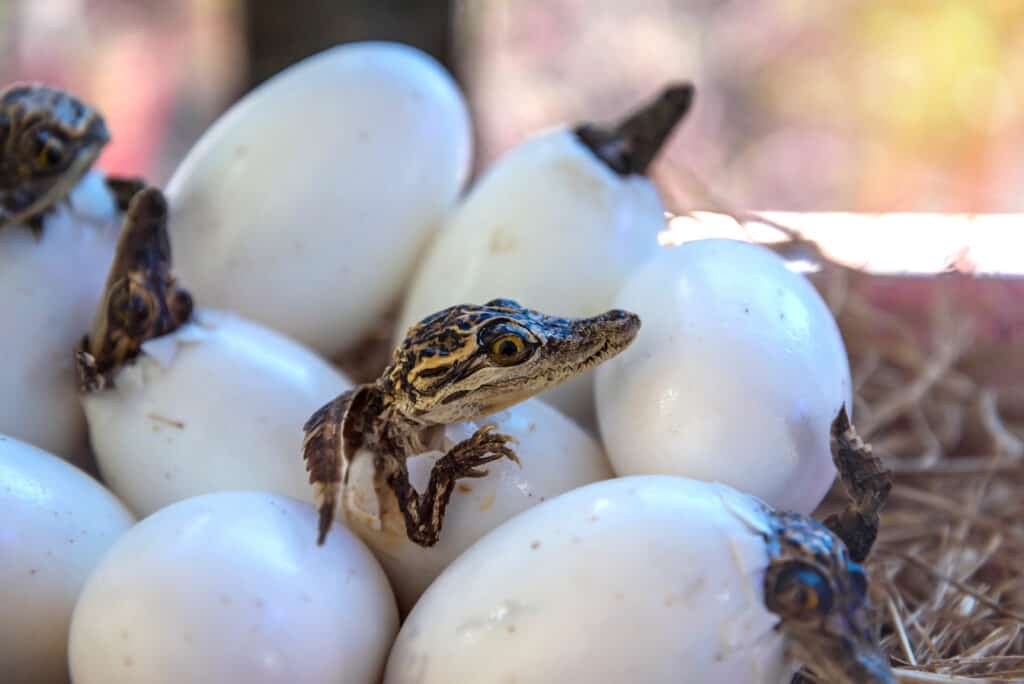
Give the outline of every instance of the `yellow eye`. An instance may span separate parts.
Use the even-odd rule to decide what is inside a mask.
[[[511,334],[505,334],[490,343],[489,352],[490,359],[499,365],[506,366],[514,365],[521,362],[526,358],[528,350],[526,345],[522,338],[517,335]]]
[[[47,131],[42,131],[36,135],[37,152],[34,162],[37,170],[44,171],[49,171],[59,166],[65,158],[65,144],[56,136]]]
[[[828,614],[832,608],[833,596],[832,589],[827,579],[814,569],[800,564],[794,564],[783,569],[777,574],[766,599],[770,609],[784,618],[805,621],[818,619]]]

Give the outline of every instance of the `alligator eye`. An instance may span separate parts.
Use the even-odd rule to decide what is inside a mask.
[[[60,166],[66,157],[66,147],[62,140],[50,131],[43,130],[37,133],[35,138],[36,152],[34,164],[37,171],[50,171]]]
[[[829,581],[816,569],[799,563],[795,563],[781,569],[776,575],[766,600],[769,609],[784,618],[804,622],[813,620],[826,615],[831,611],[833,602],[833,592]]]
[[[490,343],[489,354],[491,360],[499,365],[506,366],[514,365],[524,361],[528,354],[528,348],[522,338],[514,334],[506,334],[499,337]]]

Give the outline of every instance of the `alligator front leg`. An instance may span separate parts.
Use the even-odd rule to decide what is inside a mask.
[[[458,480],[465,478],[479,478],[487,475],[488,471],[480,466],[502,458],[507,458],[519,464],[519,459],[508,445],[516,443],[514,437],[494,432],[496,426],[492,424],[479,428],[471,437],[456,444],[440,459],[434,464],[426,490],[420,495],[409,482],[408,470],[404,459],[393,459],[386,480],[396,497],[405,520],[407,535],[412,542],[425,547],[433,546],[439,539],[445,511]],[[380,468],[387,469],[389,464],[381,463]]]

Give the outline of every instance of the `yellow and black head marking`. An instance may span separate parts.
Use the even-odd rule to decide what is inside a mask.
[[[109,374],[136,356],[145,341],[173,332],[190,318],[193,306],[191,295],[178,286],[171,272],[171,252],[167,229],[168,211],[166,201],[159,190],[151,187],[141,191],[135,195],[127,211],[112,265],[91,332],[80,343],[76,358],[83,390],[96,390],[109,385]]]
[[[865,571],[851,559],[845,545],[827,528],[810,518],[797,514],[771,511],[769,515],[775,532],[767,537],[770,560],[764,583],[765,602],[768,609],[780,617],[779,628],[785,633],[794,656],[826,681],[842,684],[895,684],[895,679],[875,633]]]
[[[25,222],[37,230],[41,228],[41,217],[69,194],[71,190],[92,165],[111,138],[103,119],[97,111],[64,91],[37,84],[17,84],[0,93],[0,227]]]
[[[391,363],[380,381],[381,388],[392,397],[398,410],[415,419],[436,423],[449,423],[490,414],[545,390],[617,354],[632,341],[640,327],[639,317],[627,312],[614,310],[589,318],[561,318],[528,309],[511,300],[498,298],[483,305],[458,305],[438,312],[410,328],[405,339],[395,351]]]
[[[452,446],[434,465],[426,490],[420,494],[410,484],[406,458],[440,446],[440,425],[485,417],[552,387],[616,355],[628,346],[641,327],[637,315],[616,309],[590,318],[562,318],[527,309],[508,299],[495,299],[483,305],[458,305],[439,311],[411,327],[378,381],[353,388],[318,410],[304,426],[303,457],[316,495],[319,518],[319,543],[325,541],[346,479],[347,467],[358,450],[365,448],[375,453],[374,486],[378,494],[392,492],[403,515],[407,537],[416,544],[429,547],[438,541],[445,509],[459,479],[486,476],[485,464],[503,458],[518,462],[512,437],[494,432],[495,425],[483,425],[469,438]]]

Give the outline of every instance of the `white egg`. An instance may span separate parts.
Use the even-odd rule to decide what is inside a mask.
[[[434,578],[461,553],[484,534],[515,515],[549,498],[583,485],[609,478],[612,474],[602,450],[594,439],[558,411],[536,399],[531,399],[476,422],[459,423],[447,427],[446,438],[452,444],[470,437],[478,427],[491,423],[497,426],[497,431],[515,437],[519,442],[512,447],[522,463],[522,468],[505,458],[488,464],[486,478],[460,480],[446,510],[440,540],[435,546],[427,548],[416,545],[407,538],[404,520],[393,496],[381,506],[376,500],[372,485],[372,460],[364,450],[355,457],[345,498],[347,525],[369,545],[389,575],[402,611],[407,612]],[[433,452],[409,459],[410,479],[420,492],[426,487],[430,471],[441,452]]]
[[[114,496],[86,474],[53,455],[7,436],[0,435],[0,559],[0,664],[4,684],[55,683],[67,681],[67,638],[73,607],[86,578],[109,546],[135,522],[133,516]]]
[[[69,203],[60,203],[45,219],[41,237],[37,239],[26,226],[10,226],[0,230],[0,320],[6,321],[0,347],[4,362],[0,366],[0,431],[83,465],[87,455],[86,427],[76,388],[76,379],[71,351],[89,326],[112,258],[119,228],[118,212],[100,174],[94,171],[84,177],[71,194]]]
[[[69,645],[70,670],[76,684],[183,682],[264,682],[372,684],[377,681],[398,625],[395,603],[383,571],[363,544],[341,525],[330,532],[324,547],[318,547],[308,534],[317,524],[313,507],[283,496],[253,492],[223,492],[197,497],[169,506],[138,524],[111,549],[88,580],[73,614]]]
[[[167,187],[174,228],[172,242],[181,277],[203,305],[235,311],[279,330],[329,356],[364,338],[397,299],[424,244],[460,190],[468,173],[471,149],[471,126],[465,102],[451,76],[434,59],[414,48],[394,43],[368,42],[338,46],[293,65],[246,95],[204,134],[177,169]]]
[[[173,333],[145,342],[140,356],[114,374],[114,387],[82,395],[95,457],[105,482],[142,516],[174,502],[198,494],[227,489],[259,489],[313,501],[313,495],[300,453],[303,424],[316,409],[352,385],[346,377],[312,351],[274,331],[226,312],[198,309],[190,322]]]
[[[764,515],[758,501],[722,486],[671,477],[648,476],[609,480],[574,490],[519,515],[487,535],[452,563],[425,593],[406,620],[389,657],[385,678],[386,684],[468,682],[563,682],[673,684],[680,682],[741,682],[745,684],[784,684],[794,669],[784,658],[782,635],[773,629],[779,619],[765,608],[763,586],[769,555],[759,521]]]
[[[823,498],[835,476],[829,446],[830,425],[842,404],[851,407],[851,380],[847,354],[835,320],[812,285],[766,248],[742,242],[716,239],[691,242],[663,253],[640,269],[621,290],[615,304],[639,314],[643,328],[630,348],[598,369],[596,387],[601,433],[613,468],[618,475],[661,473],[722,482],[762,498],[776,508],[809,514]]]
[[[449,217],[440,233],[435,237],[412,282],[396,333],[399,337],[412,324],[435,311],[460,303],[482,304],[494,298],[512,298],[526,307],[561,316],[592,316],[610,308],[612,300],[628,274],[658,251],[657,233],[665,228],[664,209],[653,182],[641,175],[618,176],[579,141],[571,130],[562,128],[532,137],[498,160],[476,184]],[[586,426],[593,427],[593,376],[589,372],[540,396]]]

